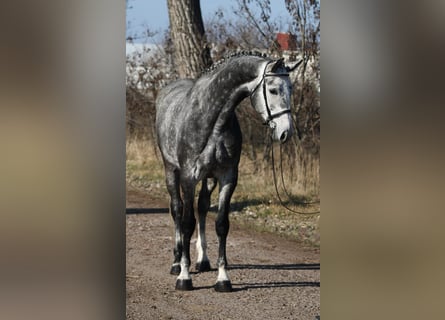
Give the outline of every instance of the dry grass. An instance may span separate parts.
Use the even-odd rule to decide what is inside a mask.
[[[152,142],[146,140],[136,139],[127,139],[126,146],[126,176],[127,184],[139,189],[142,189],[149,192],[151,197],[168,200],[168,196],[165,189],[164,172],[162,161],[158,156],[158,152]]]
[[[319,246],[320,241],[319,232],[319,214],[302,215],[291,212],[282,207],[278,201],[273,181],[272,168],[265,163],[260,165],[250,160],[247,156],[243,155],[241,161],[239,169],[239,182],[232,199],[232,205],[231,220],[236,223],[259,231],[277,233],[285,237],[297,240],[312,246]],[[127,183],[134,187],[148,191],[151,196],[168,201],[168,195],[165,188],[163,165],[158,151],[151,141],[130,139],[127,142],[127,161],[126,165],[127,173]],[[284,164],[283,169],[286,188],[292,198],[288,198],[284,191],[280,180],[278,185],[281,197],[286,204],[295,210],[304,212],[318,210],[320,206],[306,206],[296,205],[297,202],[308,202],[316,200],[317,193],[313,191],[305,193],[294,172],[292,181],[289,166]],[[281,180],[279,169],[279,152],[275,152],[276,162],[277,179]],[[215,211],[217,200],[217,191],[212,196],[212,210]]]

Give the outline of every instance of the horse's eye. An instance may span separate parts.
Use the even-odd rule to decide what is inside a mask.
[[[278,90],[276,89],[270,89],[269,92],[274,95],[277,95],[278,94]]]

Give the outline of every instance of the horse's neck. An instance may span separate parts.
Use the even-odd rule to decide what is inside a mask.
[[[211,121],[208,122],[209,125],[213,125],[212,131],[219,131],[232,117],[233,113],[240,102],[251,94],[252,84],[248,85],[256,79],[254,71],[250,71],[250,73],[245,72],[242,68],[236,69],[232,67],[223,70],[213,76],[210,83],[205,87],[207,100],[202,102],[202,106],[207,114],[211,116]]]
[[[233,128],[233,122],[236,118],[234,114],[236,106],[246,97],[250,95],[250,90],[245,85],[247,76],[225,70],[209,77],[201,78],[195,85],[194,91],[191,95],[195,95],[194,100],[196,108],[192,108],[194,124],[193,129],[198,131],[196,135],[197,139],[189,144],[194,155],[192,172],[194,177],[199,181],[209,169],[213,163],[222,139],[228,136],[223,132],[229,128]],[[241,139],[236,140],[241,142]],[[198,121],[199,126],[196,125]]]

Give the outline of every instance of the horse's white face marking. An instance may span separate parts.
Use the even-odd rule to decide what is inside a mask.
[[[294,130],[290,112],[292,85],[291,85],[288,74],[273,73],[269,73],[265,70],[264,75],[261,79],[251,97],[252,104],[256,111],[261,115],[263,119],[272,129],[272,137],[275,141],[286,142],[292,135]]]
[[[266,84],[266,88],[267,102],[269,106],[271,114],[275,114],[286,110],[290,110],[291,96],[292,87],[288,77],[274,76],[265,78]],[[275,127],[273,131],[273,140],[284,142],[293,135],[293,125],[291,115],[290,113],[285,113],[273,119],[269,125],[273,126],[272,122],[275,123]],[[267,110],[265,115],[267,118]]]

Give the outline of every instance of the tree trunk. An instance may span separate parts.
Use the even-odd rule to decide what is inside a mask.
[[[207,45],[199,0],[167,0],[170,24],[170,36],[173,43],[174,50],[173,55],[174,64],[180,78],[196,78],[202,70],[211,65],[210,49]]]

